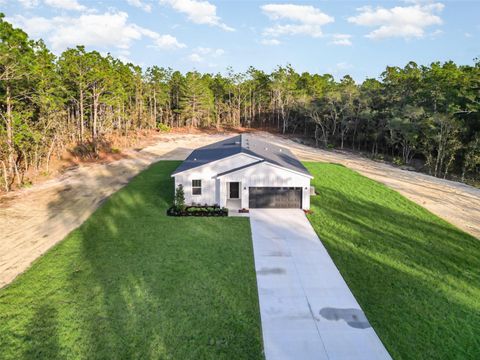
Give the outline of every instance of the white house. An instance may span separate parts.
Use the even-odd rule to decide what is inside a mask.
[[[289,150],[260,140],[253,135],[243,134],[194,150],[188,157],[172,174],[175,179],[175,189],[181,183],[184,189],[186,204],[205,204],[212,205],[216,204],[230,209],[267,208],[295,208],[310,209],[310,181],[313,177],[303,165]]]

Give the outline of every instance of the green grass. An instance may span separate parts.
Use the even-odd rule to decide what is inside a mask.
[[[313,214],[309,215],[310,221],[381,339],[394,359],[480,359],[480,241],[449,224],[385,186],[362,176],[340,165],[313,163],[306,163],[307,167],[315,177],[313,184],[320,195],[311,199]]]
[[[254,359],[263,358],[257,292],[249,224],[246,218],[173,218],[164,216],[166,209],[172,200],[173,184],[169,175],[179,162],[159,162],[139,175],[131,183],[108,199],[85,223],[52,249],[9,286],[0,291],[0,359],[151,359]]]

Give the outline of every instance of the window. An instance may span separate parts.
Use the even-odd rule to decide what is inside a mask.
[[[230,182],[229,189],[229,198],[232,199],[239,199],[239,182]]]
[[[201,180],[192,180],[192,195],[201,195],[202,193],[201,184]]]

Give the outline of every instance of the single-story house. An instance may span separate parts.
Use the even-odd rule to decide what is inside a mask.
[[[287,149],[265,142],[250,134],[243,134],[194,150],[180,166],[171,174],[175,179],[175,189],[181,184],[184,190],[186,204],[200,204],[217,205],[231,209],[268,208],[299,208],[307,210],[310,206],[310,182],[313,177],[298,159]]]

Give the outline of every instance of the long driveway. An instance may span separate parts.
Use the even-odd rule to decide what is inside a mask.
[[[365,316],[363,312],[304,214],[301,210],[255,209],[250,212],[255,262],[266,360],[295,359],[355,359],[359,360],[390,359],[389,355]]]

